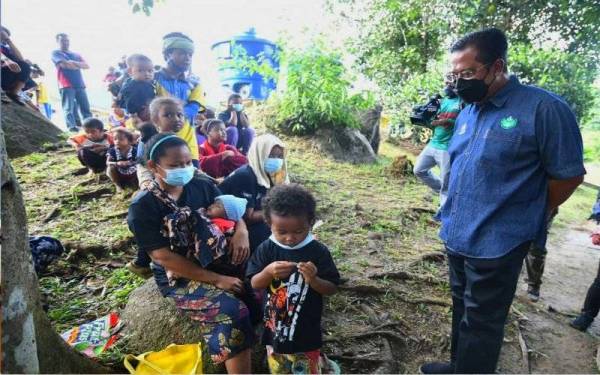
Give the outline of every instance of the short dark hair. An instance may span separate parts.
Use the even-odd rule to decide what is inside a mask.
[[[144,148],[145,157],[145,161],[152,160],[153,162],[158,163],[159,159],[165,155],[167,150],[171,148],[184,146],[188,147],[187,143],[182,139],[178,137],[173,133],[167,132],[169,133],[160,133],[155,135],[150,138]],[[155,148],[154,146],[160,141],[165,138],[171,136],[176,136],[165,140],[161,142]],[[150,154],[154,148],[151,159],[150,158]]]
[[[126,61],[127,67],[131,67],[135,64],[146,63],[152,64],[152,60],[148,57],[146,55],[140,54],[132,54],[127,57]]]
[[[133,143],[134,139],[134,137],[132,133],[126,129],[124,128],[116,128],[112,131],[114,131],[114,137],[115,139],[122,136],[126,138],[130,144]]]
[[[140,140],[141,142],[146,143],[150,138],[159,133],[154,124],[150,122],[145,122],[139,126],[138,129],[141,135]]]
[[[508,46],[507,38],[504,32],[497,28],[488,28],[482,30],[469,33],[458,40],[453,44],[450,50],[451,53],[464,50],[469,47],[474,47],[477,51],[477,60],[484,64],[490,64],[494,62],[498,59],[503,59],[506,63]]]
[[[82,125],[84,129],[97,129],[102,131],[104,130],[104,126],[102,121],[97,118],[91,117],[84,120],[82,124]]]
[[[207,120],[208,119],[212,119],[216,118],[216,116],[215,112],[212,108],[206,107],[205,108],[203,113]]]
[[[153,119],[158,116],[160,109],[161,108],[166,105],[175,105],[183,108],[183,102],[175,97],[166,97],[160,96],[154,98],[149,104],[150,117]]]
[[[302,186],[298,184],[288,184],[284,185],[277,185],[270,190],[263,202],[263,206],[265,213],[265,219],[270,224],[270,216],[273,214],[286,217],[304,217],[312,224],[316,217],[316,201],[312,193]]]
[[[241,101],[242,97],[241,95],[237,93],[235,93],[231,94],[228,98],[228,103],[235,99],[240,99]]]
[[[61,37],[67,37],[69,36],[65,33],[58,33],[59,34],[56,34],[55,38],[57,42]]]
[[[222,120],[212,118],[214,119],[208,119],[203,122],[202,127],[203,128],[205,129],[207,135],[211,130],[212,130],[218,126],[222,125],[225,126],[224,122]]]

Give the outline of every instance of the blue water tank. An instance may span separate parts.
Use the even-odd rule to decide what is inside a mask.
[[[234,46],[240,46],[246,51],[247,55],[268,63],[277,71],[279,71],[279,63],[277,57],[278,48],[276,44],[268,40],[257,37],[255,28],[251,28],[243,34],[235,36],[230,39],[218,42],[212,45],[212,50],[216,57],[218,66],[219,79],[222,86],[234,92],[242,95],[242,97],[258,100],[265,100],[276,87],[276,82],[271,79],[266,79],[261,75],[257,73],[250,74],[247,70],[231,67],[229,63],[235,58],[233,57]]]

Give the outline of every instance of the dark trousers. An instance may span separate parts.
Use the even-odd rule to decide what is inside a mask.
[[[592,318],[595,318],[598,314],[600,310],[600,263],[597,275],[591,286],[589,287],[584,304],[582,311],[583,314],[587,315]]]
[[[81,148],[77,153],[78,159],[82,164],[90,169],[95,173],[100,173],[106,170],[106,158],[107,160],[106,152],[99,154],[93,151],[88,148]]]
[[[141,267],[150,267],[151,259],[147,252],[143,250],[138,249],[137,256],[138,257],[134,260],[134,264]]]
[[[529,286],[534,288],[539,289],[542,283],[542,277],[544,272],[547,249],[544,247],[540,248],[534,244],[532,244],[528,253],[525,260],[527,274],[527,278],[526,280]]]
[[[451,362],[455,365],[455,373],[493,373],[496,368],[504,334],[504,327],[515,292],[523,261],[529,249],[531,243],[527,242],[510,251],[507,255],[493,259],[483,259],[469,258],[448,252],[449,272],[453,304],[451,354]]]
[[[85,88],[64,88],[60,90],[62,106],[66,124],[68,129],[73,130],[78,126],[81,121],[78,112],[81,111],[81,115],[84,119],[92,117],[92,115]]]

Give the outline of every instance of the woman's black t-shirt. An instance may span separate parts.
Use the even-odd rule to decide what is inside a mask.
[[[323,307],[323,296],[311,288],[305,283],[302,276],[296,269],[287,279],[279,280],[273,280],[267,290],[267,299],[264,313],[265,329],[263,333],[263,344],[273,346],[275,352],[288,354],[305,352],[322,348],[321,318]],[[306,262],[311,261],[317,268],[317,276],[338,286],[340,280],[340,276],[327,247],[315,240],[301,249],[293,250],[283,249],[269,239],[261,244],[250,259],[247,267],[246,276],[250,278],[261,271],[273,261]]]
[[[247,207],[258,211],[262,209],[261,199],[267,194],[267,189],[263,186],[259,185],[255,173],[248,164],[237,169],[219,185],[219,190],[224,194],[233,195],[240,198],[245,198],[248,202]]]
[[[149,191],[141,191],[133,200],[129,208],[127,220],[129,228],[134,235],[136,243],[140,250],[150,252],[161,248],[170,247],[170,241],[163,233],[163,218],[173,212],[165,204],[161,202]],[[216,196],[221,194],[219,190],[209,180],[201,178],[193,178],[189,183],[184,186],[183,191],[176,204],[181,207],[186,206],[193,210],[201,208],[206,208],[214,202]],[[156,265],[153,269],[156,282],[164,296],[173,288],[169,286],[165,271],[162,267]]]

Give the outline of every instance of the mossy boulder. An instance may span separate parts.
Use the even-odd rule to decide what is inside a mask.
[[[1,120],[5,138],[7,151],[9,158],[13,158],[26,155],[35,152],[44,151],[44,147],[50,145],[59,143],[64,139],[63,132],[40,113],[33,110],[25,106],[18,105],[13,102],[2,103]]]

